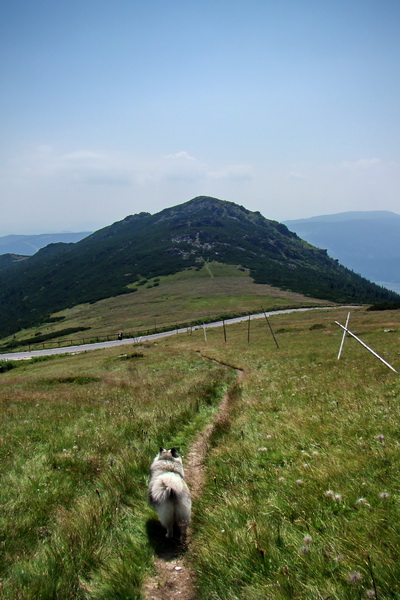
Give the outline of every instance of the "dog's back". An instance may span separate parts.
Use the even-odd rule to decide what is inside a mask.
[[[149,498],[150,504],[154,507],[158,514],[161,523],[167,530],[166,537],[172,537],[174,525],[179,528],[181,536],[185,534],[190,519],[191,503],[190,493],[184,478],[184,472],[181,458],[174,448],[167,450],[161,448],[159,453],[155,458],[150,468],[151,476],[149,486]]]

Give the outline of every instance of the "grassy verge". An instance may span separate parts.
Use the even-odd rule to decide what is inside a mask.
[[[192,435],[210,416],[226,388],[229,372],[203,360],[195,354],[169,349],[161,351],[154,345],[142,347],[124,355],[112,352],[60,358],[33,364],[19,364],[18,368],[1,374],[0,403],[2,422],[0,453],[0,505],[0,597],[6,599],[139,598],[142,581],[152,564],[152,542],[148,532],[155,515],[147,505],[147,481],[149,465],[160,445],[175,445],[185,451]]]

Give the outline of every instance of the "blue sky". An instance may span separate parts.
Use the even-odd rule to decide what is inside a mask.
[[[0,0],[0,71],[3,91],[0,96],[0,176],[2,204],[0,234],[93,230],[140,211],[155,212],[205,194],[242,204],[252,210],[258,210],[266,217],[280,221],[351,210],[389,210],[400,213],[400,77],[400,2],[389,0],[245,0]]]

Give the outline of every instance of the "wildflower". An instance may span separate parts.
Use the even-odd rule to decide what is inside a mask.
[[[303,463],[302,467],[306,469],[309,468],[309,464],[307,463]]]
[[[380,498],[383,499],[388,499],[390,497],[390,493],[388,492],[381,492],[379,495]]]
[[[303,541],[304,541],[305,544],[309,545],[313,540],[311,536],[307,535],[308,536],[305,536]]]
[[[268,448],[264,447],[262,447],[258,448],[259,453],[260,452],[263,452],[268,451]]]
[[[343,559],[342,555],[337,555],[337,556],[333,558],[334,562],[339,563],[343,560]]]
[[[76,445],[74,445],[72,449],[74,450],[78,450],[78,446]]]
[[[376,598],[376,595],[374,590],[372,589],[370,589],[366,591],[366,594],[367,598]]]
[[[335,495],[333,491],[332,490],[328,490],[325,492],[325,496],[327,497],[331,497],[332,499]]]
[[[315,456],[319,456],[319,452],[316,450],[315,450],[311,453]]]
[[[342,495],[340,494],[335,494],[334,496],[334,500],[338,502],[340,502],[342,499]]]
[[[272,435],[268,434],[266,437],[266,439],[271,439],[272,437]]]
[[[350,583],[354,583],[355,584],[360,582],[362,578],[362,575],[359,573],[355,571],[354,571],[350,573],[348,577]]]
[[[301,485],[303,484],[303,480],[302,479],[298,479],[297,481],[296,479],[296,484],[300,486]]]
[[[362,497],[360,498],[356,501],[356,504],[361,505],[366,505],[367,503],[366,499]]]
[[[376,438],[379,442],[383,442],[384,440],[385,439],[383,434],[378,434],[376,437]]]
[[[305,545],[301,547],[300,550],[303,554],[306,554],[310,552],[310,547],[307,545]]]
[[[284,483],[285,479],[282,475],[281,477],[279,477],[278,481],[282,483],[283,481]]]

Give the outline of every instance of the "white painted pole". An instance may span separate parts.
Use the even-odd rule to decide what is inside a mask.
[[[341,343],[337,359],[339,360],[341,356],[342,351],[346,335],[346,331],[344,331],[343,334]],[[346,325],[345,326],[347,330],[348,326],[350,316],[350,312],[349,311],[347,317],[346,321]]]
[[[204,338],[205,342],[207,342],[206,328],[204,323],[203,326]]]
[[[393,371],[397,374],[399,372],[395,369],[387,362],[380,356],[367,345],[359,338],[349,330],[338,322],[336,320],[335,323],[341,327],[347,333],[353,337],[363,346],[367,349],[375,356],[380,360],[388,367]]]

